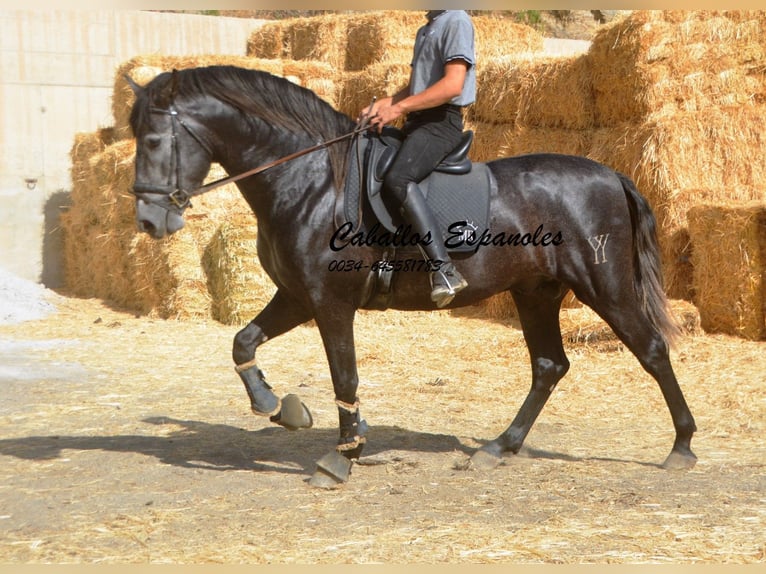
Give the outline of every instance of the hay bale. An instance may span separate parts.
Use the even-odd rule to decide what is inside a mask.
[[[578,130],[518,127],[511,124],[498,124],[466,120],[466,129],[471,129],[475,131],[474,141],[469,155],[475,161],[489,161],[500,158],[535,153],[558,153],[574,155],[586,155],[591,147],[591,132],[587,130]]]
[[[130,279],[130,289],[125,290],[116,296],[123,304],[144,313],[166,319],[190,319],[209,318],[211,314],[211,298],[207,288],[207,281],[200,264],[200,254],[194,237],[190,230],[185,228],[162,241],[157,241],[144,234],[132,233],[126,255],[125,275]]]
[[[685,243],[680,235],[687,226],[687,213],[691,207],[704,201],[729,202],[744,202],[766,199],[761,183],[766,175],[766,163],[751,159],[766,155],[766,133],[761,127],[766,110],[762,105],[725,109],[709,108],[702,112],[679,112],[669,116],[657,117],[639,124],[625,123],[610,129],[602,128],[594,131],[588,156],[630,176],[652,207],[658,220],[658,234],[663,258],[666,289],[671,297],[688,298],[691,287],[687,252],[683,250]]]
[[[253,216],[237,215],[219,226],[205,250],[203,257],[203,265],[207,275],[210,293],[213,300],[212,317],[225,324],[244,325],[255,317],[271,299],[276,291],[276,287],[259,263],[257,252],[257,225]]]
[[[519,127],[508,131],[504,134],[505,140],[502,149],[503,155],[512,156],[533,153],[558,153],[572,155],[586,155],[590,147],[591,138],[589,132],[584,130],[564,129]]]
[[[516,124],[530,127],[580,129],[592,128],[594,120],[594,104],[590,79],[590,60],[587,56],[566,57],[521,57],[496,59],[482,66],[477,78],[477,100],[473,107],[475,118],[480,121]]]
[[[426,23],[425,12],[418,10],[384,10],[344,15],[336,14],[286,20],[264,24],[252,33],[248,41],[247,54],[254,57],[276,59],[313,60],[328,63],[339,71],[360,71],[372,65],[384,63],[410,64],[417,30]],[[508,54],[543,51],[543,37],[532,28],[506,19],[483,16],[472,17],[475,31],[477,61],[481,63]]]
[[[284,36],[283,31],[287,22],[284,20],[274,20],[262,24],[251,33],[247,41],[246,52],[247,56],[261,59],[278,60],[282,58],[285,47]]]
[[[694,300],[700,311],[701,325],[706,331],[724,333],[754,340],[766,340],[766,202],[755,202],[744,204],[706,204],[693,207],[689,212],[689,232],[692,245],[692,256],[694,268]]]
[[[482,66],[496,59],[516,55],[540,53],[544,50],[544,39],[542,35],[531,27],[506,18],[500,18],[493,16],[474,16],[472,19],[475,31],[475,44],[477,63],[477,70],[481,70]]]
[[[279,75],[288,79],[294,83],[310,90],[332,106],[337,107],[340,96],[340,90],[335,80],[336,74],[335,70],[331,64],[318,61],[283,60],[282,65],[282,71]]]
[[[197,318],[210,316],[210,296],[207,289],[207,280],[201,268],[200,245],[205,245],[214,232],[209,229],[234,213],[249,209],[236,190],[227,186],[195,201],[207,213],[197,217],[192,210],[187,212],[187,219],[198,219],[176,234],[164,241],[156,241],[136,231],[134,198],[128,191],[133,186],[135,147],[134,140],[122,140],[105,148],[102,152],[79,162],[79,178],[73,181],[71,206],[62,218],[66,285],[75,295],[101,298],[133,311],[168,318]],[[222,171],[213,169],[208,179],[220,177]],[[78,138],[72,153],[79,153],[82,138]],[[207,222],[210,217],[218,217],[218,223]]]
[[[423,12],[395,10],[372,12],[353,16],[347,20],[347,39],[345,59],[345,71],[360,71],[370,66],[383,63],[394,64],[405,64],[409,67],[412,57],[416,32],[425,22]]]
[[[474,140],[469,151],[469,157],[474,161],[485,162],[500,158],[507,155],[505,150],[506,134],[514,130],[513,126],[508,124],[498,124],[487,122],[482,122],[473,120],[468,117],[465,122],[465,130],[474,130]]]
[[[713,11],[690,11],[681,13],[670,11],[637,11],[627,18],[603,29],[596,34],[588,55],[592,60],[596,123],[600,126],[611,126],[627,121],[639,121],[654,114],[667,115],[682,111],[699,111],[714,107],[735,105],[746,106],[762,104],[766,98],[766,78],[763,73],[766,56],[766,20],[761,12]]]
[[[333,15],[327,15],[308,18],[297,18],[284,25],[282,32],[284,50],[280,59],[287,59],[322,62],[329,65],[336,70],[341,70],[345,67],[346,51],[346,37],[347,17]]]
[[[359,72],[348,72],[342,75],[341,87],[339,93],[338,102],[339,110],[355,119],[361,110],[370,105],[373,97],[380,98],[391,95],[408,84],[410,73],[410,68],[409,64],[380,63],[371,65]],[[401,125],[401,121],[396,125]]]

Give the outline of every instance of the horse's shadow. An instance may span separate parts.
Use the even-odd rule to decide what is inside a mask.
[[[104,451],[122,453],[135,453],[156,458],[161,463],[173,466],[221,471],[234,470],[269,471],[298,474],[309,474],[315,471],[317,458],[332,449],[337,437],[337,430],[316,428],[305,431],[291,432],[279,427],[269,427],[252,431],[229,425],[160,417],[151,417],[141,421],[151,425],[170,425],[174,428],[163,435],[65,436],[55,435],[0,439],[0,454],[28,460],[51,460],[61,457],[64,451]],[[455,454],[460,453],[466,458],[475,452],[475,448],[467,446],[455,436],[414,431],[394,426],[374,426],[368,434],[369,441],[359,462],[379,464],[397,460],[402,452]],[[523,458],[562,460],[572,462],[595,460],[643,464],[647,466],[658,466],[653,464],[607,458],[584,458],[524,446]]]
[[[152,457],[165,464],[180,467],[225,471],[230,470],[276,471],[301,474],[314,472],[316,459],[332,449],[337,438],[337,430],[316,428],[305,431],[291,432],[279,427],[270,427],[252,431],[224,424],[214,424],[191,420],[180,420],[167,417],[151,417],[141,421],[151,425],[169,425],[172,429],[160,436],[153,435],[127,434],[108,436],[32,436],[0,440],[0,454],[30,460],[49,460],[61,457],[64,451],[104,451],[122,453],[136,453]],[[363,458],[382,456],[389,450],[440,453],[461,452],[468,456],[474,450],[464,445],[454,436],[413,431],[392,426],[375,426],[367,435],[370,441],[366,447]]]

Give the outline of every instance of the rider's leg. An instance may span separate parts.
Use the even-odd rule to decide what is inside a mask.
[[[432,288],[431,299],[440,307],[446,306],[454,297],[456,293],[466,287],[467,283],[455,268],[450,259],[434,217],[418,185],[458,144],[462,135],[463,124],[460,112],[453,109],[438,109],[410,115],[404,127],[405,138],[396,157],[385,178],[384,190],[396,203],[405,222],[412,226],[414,232],[423,237],[430,233],[430,242],[422,245],[428,258],[442,262],[438,270],[431,275]]]

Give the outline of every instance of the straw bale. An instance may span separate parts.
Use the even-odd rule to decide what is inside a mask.
[[[639,121],[653,114],[669,115],[677,111],[697,111],[719,106],[744,105],[753,106],[763,103],[766,98],[766,76],[763,69],[766,64],[766,21],[759,12],[697,12],[637,11],[627,18],[603,29],[596,34],[588,56],[592,59],[596,122],[599,126],[610,126],[626,121]]]
[[[755,340],[766,340],[766,201],[741,204],[722,203],[697,205],[689,210],[689,232],[693,248],[695,302],[699,309],[702,327],[707,331],[725,333]]]
[[[130,112],[135,100],[133,92],[124,76],[129,76],[140,85],[144,85],[161,73],[167,71],[214,65],[232,65],[250,69],[257,69],[277,75],[282,76],[282,61],[230,55],[198,55],[180,56],[142,55],[133,58],[121,64],[116,70],[114,84],[112,100],[112,111],[115,122],[114,127],[116,137],[121,139],[133,137],[129,125]]]
[[[766,163],[752,160],[766,155],[766,133],[763,129],[764,106],[708,110],[703,112],[680,113],[645,124],[641,130],[644,136],[635,143],[640,144],[640,159],[637,165],[637,179],[660,218],[660,225],[666,232],[684,226],[689,205],[677,192],[686,189],[707,189],[720,194],[717,200],[745,201],[763,198],[763,189],[759,187],[766,176]]]
[[[697,200],[683,190],[706,190],[708,200],[746,201],[763,198],[763,190],[759,187],[766,176],[766,163],[752,160],[766,154],[766,133],[761,127],[766,108],[760,107],[709,109],[704,112],[683,112],[638,124],[624,123],[618,126],[594,130],[588,155],[633,178],[639,189],[647,198],[658,216],[661,229],[671,232],[685,226],[690,201]]]
[[[475,161],[489,161],[500,158],[533,153],[558,153],[574,155],[586,155],[591,145],[591,132],[587,130],[576,130],[520,127],[509,124],[499,124],[469,120],[465,123],[466,129],[473,129],[475,134],[470,156]]]
[[[122,140],[105,148],[87,161],[80,161],[81,176],[73,182],[72,205],[63,217],[65,275],[68,287],[79,296],[98,297],[139,312],[150,313],[164,317],[183,318],[210,316],[210,304],[206,279],[201,269],[196,234],[204,233],[205,225],[194,225],[194,233],[187,228],[165,241],[159,242],[136,232],[134,198],[128,193],[133,184],[135,148],[134,140]]]
[[[213,300],[212,313],[213,318],[225,324],[244,325],[255,317],[275,294],[276,288],[259,263],[257,252],[257,225],[254,216],[237,215],[219,226],[205,250],[203,257],[203,264],[208,278],[209,290]]]
[[[766,175],[766,164],[751,161],[753,157],[762,157],[766,150],[766,135],[760,127],[763,109],[746,107],[722,110],[710,109],[705,112],[678,113],[639,124],[624,123],[616,127],[594,129],[588,156],[626,174],[633,179],[639,190],[648,200],[657,218],[666,290],[671,297],[686,298],[690,297],[692,276],[689,263],[688,240],[686,234],[688,208],[704,201],[743,202],[765,198],[760,183]]]
[[[538,128],[518,127],[516,129],[507,131],[504,135],[505,139],[502,149],[505,156],[512,156],[533,153],[557,153],[573,155],[586,155],[590,145],[590,135],[588,131],[571,129]]]
[[[371,65],[383,63],[398,63],[410,65],[417,30],[426,23],[424,12],[416,10],[383,10],[366,12],[360,14],[315,16],[310,18],[298,18],[265,24],[253,32],[248,40],[247,55],[255,57],[277,59],[314,60],[330,63],[338,71],[360,71]],[[507,19],[479,16],[472,18],[475,32],[477,62],[483,62],[507,54],[542,51],[544,38],[532,28]]]
[[[412,58],[415,36],[418,29],[426,22],[422,12],[396,10],[371,12],[348,18],[347,31],[347,46],[345,58],[345,71],[360,71],[372,65],[383,63],[396,63],[409,65]]]
[[[319,61],[283,60],[282,65],[282,71],[280,75],[296,84],[308,89],[334,107],[338,106],[339,90],[335,81],[336,72],[331,64]]]
[[[410,73],[410,64],[379,63],[368,66],[362,71],[344,73],[342,79],[338,102],[339,110],[356,119],[359,112],[370,104],[374,96],[379,99],[396,92],[408,84]]]
[[[334,15],[327,15],[308,18],[297,18],[284,25],[282,30],[284,50],[280,59],[306,60],[322,62],[328,64],[337,70],[342,70],[345,65],[346,53],[346,34],[347,18]]]
[[[487,122],[476,121],[469,118],[465,123],[465,130],[474,130],[474,140],[468,155],[473,161],[486,162],[506,156],[506,134],[513,131],[513,126],[508,124],[498,124]]]
[[[262,24],[251,33],[248,39],[246,49],[246,54],[250,57],[265,59],[278,60],[283,58],[283,53],[285,49],[285,43],[283,31],[286,25],[290,21],[282,20],[274,20]]]
[[[587,56],[541,57],[528,57],[496,59],[482,66],[477,78],[478,89],[474,112],[478,120],[499,123],[513,123],[533,127],[581,129],[592,127],[594,120],[594,106],[590,77],[590,60]]]
[[[130,279],[130,288],[119,294],[125,305],[143,312],[163,318],[178,319],[207,318],[211,313],[211,299],[207,287],[207,280],[201,267],[198,248],[191,231],[185,228],[165,240],[157,241],[144,234],[132,233],[127,253],[126,272]]]
[[[544,47],[544,39],[542,35],[530,26],[517,23],[509,19],[490,16],[476,16],[472,18],[475,31],[475,45],[478,71],[487,62],[514,54],[542,53]]]

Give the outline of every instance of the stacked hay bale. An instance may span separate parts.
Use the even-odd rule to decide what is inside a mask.
[[[375,11],[359,14],[322,16],[308,19],[302,18],[270,22],[253,32],[248,43],[248,54],[254,58],[312,60],[326,63],[334,68],[339,88],[337,107],[352,118],[375,97],[392,94],[407,83],[416,32],[426,22],[423,11]],[[538,52],[543,48],[543,37],[531,28],[508,20],[484,16],[473,17],[476,36],[477,58],[480,67],[496,58],[516,54]]]
[[[693,204],[706,200],[743,202],[765,197],[762,182],[766,173],[766,162],[752,160],[766,153],[766,132],[762,129],[766,98],[766,14],[759,11],[641,11],[597,34],[590,51],[596,127],[590,155],[631,176],[649,200],[658,217],[667,291],[671,296],[689,299],[693,292],[686,213]]]
[[[735,335],[754,340],[766,339],[766,202],[755,202],[736,205],[704,204],[692,207],[688,213],[688,228],[693,249],[692,256],[694,272],[695,302],[700,311],[701,326],[707,331]]]
[[[256,242],[257,238],[257,226],[255,218],[252,214],[237,214],[219,226],[206,248],[203,257],[203,266],[208,279],[209,290],[213,301],[212,310],[212,317],[222,323],[242,325],[250,321],[270,301],[277,289],[258,262]]]

